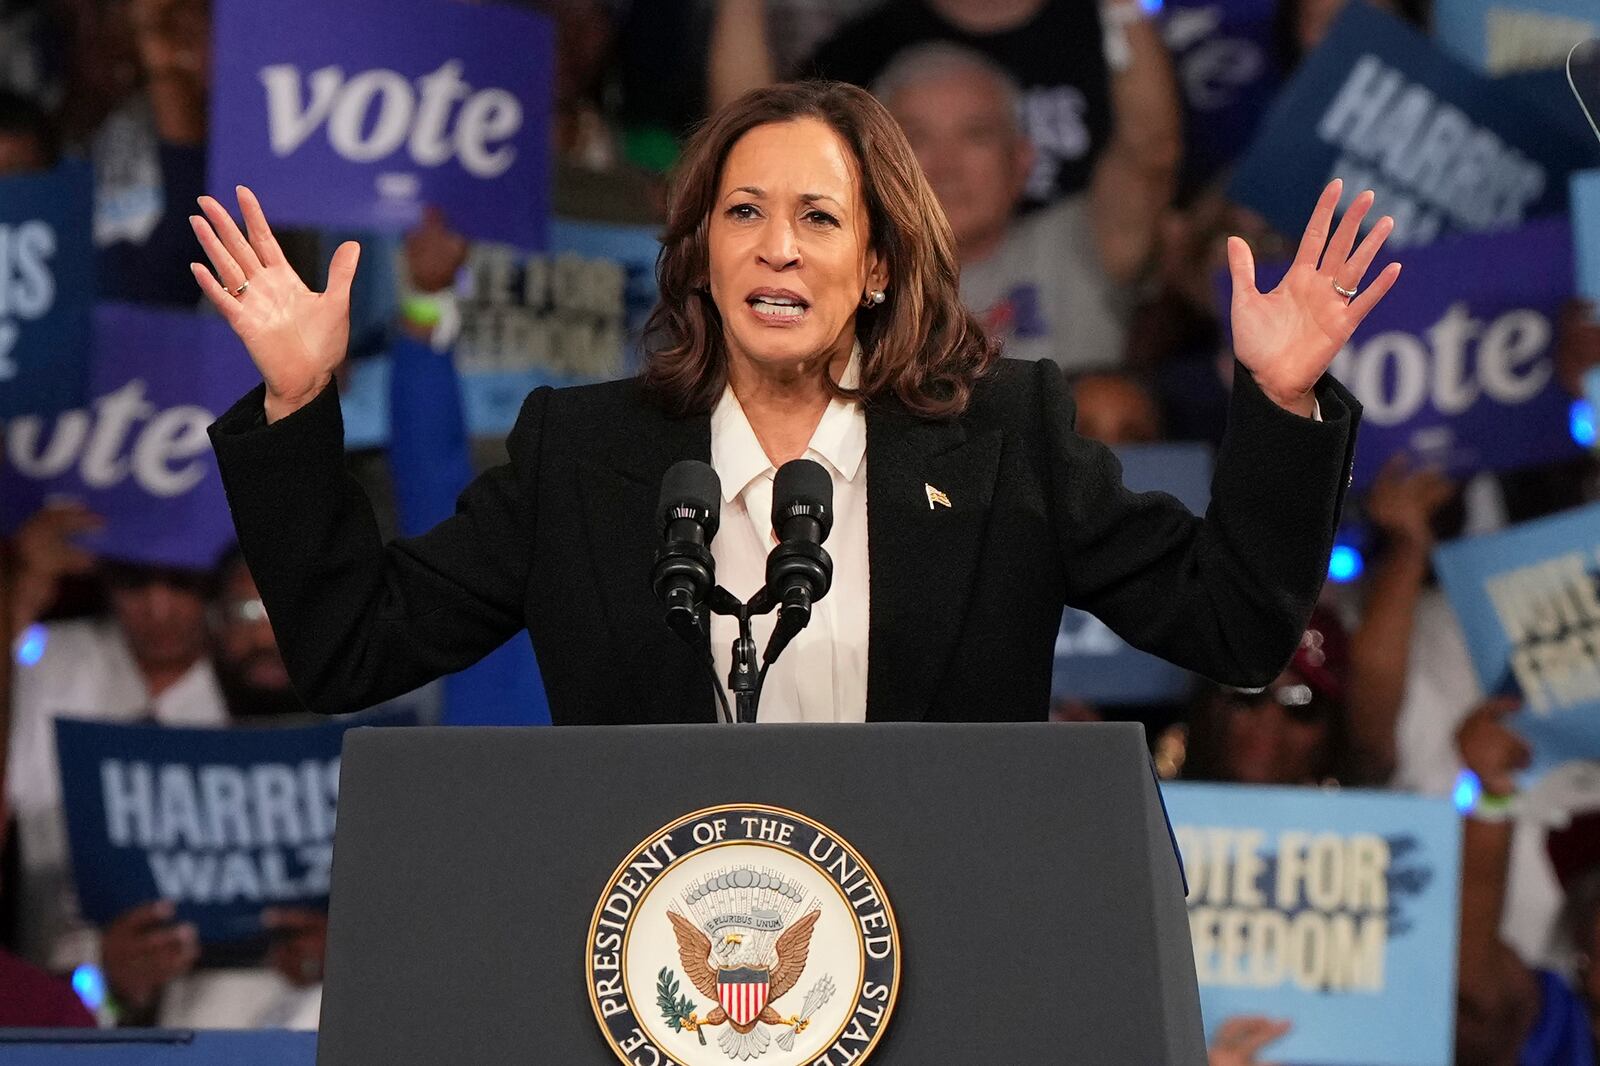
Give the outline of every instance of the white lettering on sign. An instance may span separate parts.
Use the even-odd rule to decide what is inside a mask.
[[[516,157],[516,147],[508,142],[523,125],[522,103],[509,91],[498,88],[475,89],[461,78],[462,62],[450,60],[413,83],[396,71],[381,68],[364,71],[347,78],[339,66],[320,67],[307,78],[296,64],[267,65],[258,73],[266,91],[271,150],[282,158],[298,150],[319,127],[326,126],[329,143],[343,157],[354,162],[372,162],[389,157],[403,146],[418,166],[437,167],[456,157],[468,172],[479,178],[493,178],[507,171]]]
[[[12,356],[20,335],[20,329],[14,319],[32,320],[41,317],[54,306],[57,282],[48,262],[58,247],[53,227],[39,219],[15,224],[0,224],[0,381],[13,380],[21,371]]]
[[[1417,239],[1397,240],[1396,244],[1422,244],[1439,225],[1423,215],[1444,216],[1464,230],[1479,231],[1510,227],[1522,221],[1529,206],[1544,194],[1548,180],[1545,168],[1505,142],[1494,131],[1476,124],[1465,114],[1375,55],[1365,54],[1354,65],[1317,125],[1317,137],[1342,151],[1339,173],[1346,177],[1349,198],[1364,188],[1381,185],[1398,197],[1410,198],[1407,215],[1417,215]],[[1402,239],[1412,227],[1403,227],[1394,203],[1387,197],[1379,198],[1385,212],[1396,216],[1395,236]]]
[[[1554,369],[1549,350],[1554,334],[1549,318],[1537,311],[1523,308],[1506,312],[1486,324],[1472,317],[1466,302],[1457,302],[1420,337],[1404,331],[1384,331],[1339,352],[1330,369],[1334,376],[1347,383],[1365,407],[1364,415],[1373,425],[1388,426],[1404,422],[1428,406],[1445,415],[1460,414],[1484,396],[1507,406],[1531,401],[1550,382]]]
[[[106,490],[131,476],[144,491],[159,497],[177,496],[192,489],[205,475],[204,455],[210,450],[205,428],[216,416],[200,406],[180,405],[158,411],[145,397],[146,382],[137,379],[95,400],[93,412],[77,409],[56,416],[47,437],[42,416],[25,416],[12,419],[5,427],[6,455],[13,466],[26,477],[42,480],[60,476],[76,465],[86,486]]]

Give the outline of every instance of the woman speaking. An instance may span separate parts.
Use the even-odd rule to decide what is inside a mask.
[[[704,655],[667,627],[650,578],[663,530],[656,497],[665,471],[680,459],[707,461],[720,477],[721,527],[711,546],[719,583],[744,598],[764,585],[775,469],[801,456],[822,464],[834,485],[833,588],[764,682],[760,721],[1039,720],[1047,713],[1053,651],[1063,604],[1092,612],[1132,644],[1225,684],[1267,685],[1291,656],[1321,585],[1347,480],[1360,405],[1323,371],[1400,271],[1393,263],[1362,293],[1355,293],[1392,225],[1386,217],[1355,247],[1372,195],[1364,192],[1332,232],[1338,183],[1322,193],[1286,279],[1261,295],[1246,243],[1230,238],[1236,370],[1228,425],[1204,521],[1164,494],[1127,492],[1112,454],[1074,433],[1075,408],[1055,364],[1006,361],[961,304],[951,230],[897,124],[870,94],[842,83],[811,82],[752,91],[712,117],[689,142],[671,196],[643,374],[633,379],[529,394],[507,442],[510,461],[482,475],[463,492],[454,515],[423,536],[384,544],[364,492],[344,472],[342,419],[332,375],[345,353],[355,244],[336,250],[326,293],[309,292],[287,263],[253,194],[237,190],[245,230],[210,197],[193,225],[215,272],[193,265],[200,287],[243,340],[264,380],[210,430],[238,531],[301,698],[323,713],[357,710],[469,665],[526,626],[536,650],[557,724],[715,721],[719,705]],[[718,618],[710,633],[719,675],[727,677],[734,622]]]

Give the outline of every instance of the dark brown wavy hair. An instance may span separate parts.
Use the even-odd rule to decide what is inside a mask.
[[[728,357],[721,318],[710,294],[708,233],[725,159],[738,139],[756,126],[811,117],[826,122],[852,151],[868,213],[870,246],[886,261],[890,282],[886,303],[857,311],[855,332],[864,350],[858,389],[843,390],[822,367],[825,384],[833,394],[870,400],[891,393],[918,415],[935,418],[956,416],[966,409],[975,383],[997,358],[998,346],[961,302],[955,245],[950,225],[897,122],[869,92],[849,84],[821,80],[777,85],[748,92],[707,120],[690,138],[672,181],[667,223],[657,264],[659,299],[645,327],[645,381],[672,411],[685,414],[712,411],[726,386]]]

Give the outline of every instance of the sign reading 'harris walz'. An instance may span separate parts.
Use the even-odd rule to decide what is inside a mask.
[[[837,1066],[862,1061],[876,1047],[893,1011],[899,986],[900,936],[883,886],[861,856],[838,834],[796,812],[758,804],[707,808],[680,818],[647,837],[611,876],[596,909],[584,951],[592,1006],[609,1045],[623,1062],[668,1061],[689,1066],[757,1060],[777,1066]]]
[[[344,721],[289,728],[195,729],[58,719],[55,724],[69,842],[81,906],[87,919],[103,926],[135,906],[162,898],[176,904],[178,920],[195,922],[202,942],[223,943],[253,939],[262,933],[260,911],[271,906],[326,906],[329,889],[341,746],[345,731],[356,725],[411,725],[416,717],[409,712],[382,712]]]
[[[1323,44],[1304,62],[1263,123],[1229,190],[1233,198],[1264,215],[1281,232],[1296,233],[1306,207],[1332,177],[1344,178],[1346,204],[1367,187],[1378,192],[1373,219],[1387,213],[1396,220],[1389,248],[1426,245],[1444,234],[1504,230],[1535,218],[1565,213],[1568,173],[1594,163],[1594,145],[1576,138],[1496,83],[1455,61],[1402,21],[1366,3],[1347,4]]]

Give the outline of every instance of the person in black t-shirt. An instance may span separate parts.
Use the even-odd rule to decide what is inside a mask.
[[[869,86],[898,52],[909,46],[930,41],[948,41],[966,46],[990,58],[1017,80],[1023,92],[1022,117],[1025,131],[1037,153],[1024,195],[1025,206],[1036,206],[1082,190],[1088,183],[1096,157],[1109,138],[1112,124],[1108,67],[1098,4],[1081,0],[1027,0],[991,3],[986,0],[892,0],[847,24],[821,46],[799,73]]]
[[[1128,202],[1132,211],[1158,214],[1167,205],[1182,146],[1178,93],[1170,56],[1137,0],[888,0],[841,26],[796,70],[775,70],[760,0],[718,0],[712,31],[709,78],[711,107],[722,106],[745,90],[790,76],[831,78],[869,87],[901,52],[914,45],[936,42],[956,44],[982,55],[1010,75],[1022,90],[1020,124],[1036,155],[1020,202],[1024,212],[1087,190],[1113,156],[1114,183],[1137,185]]]

